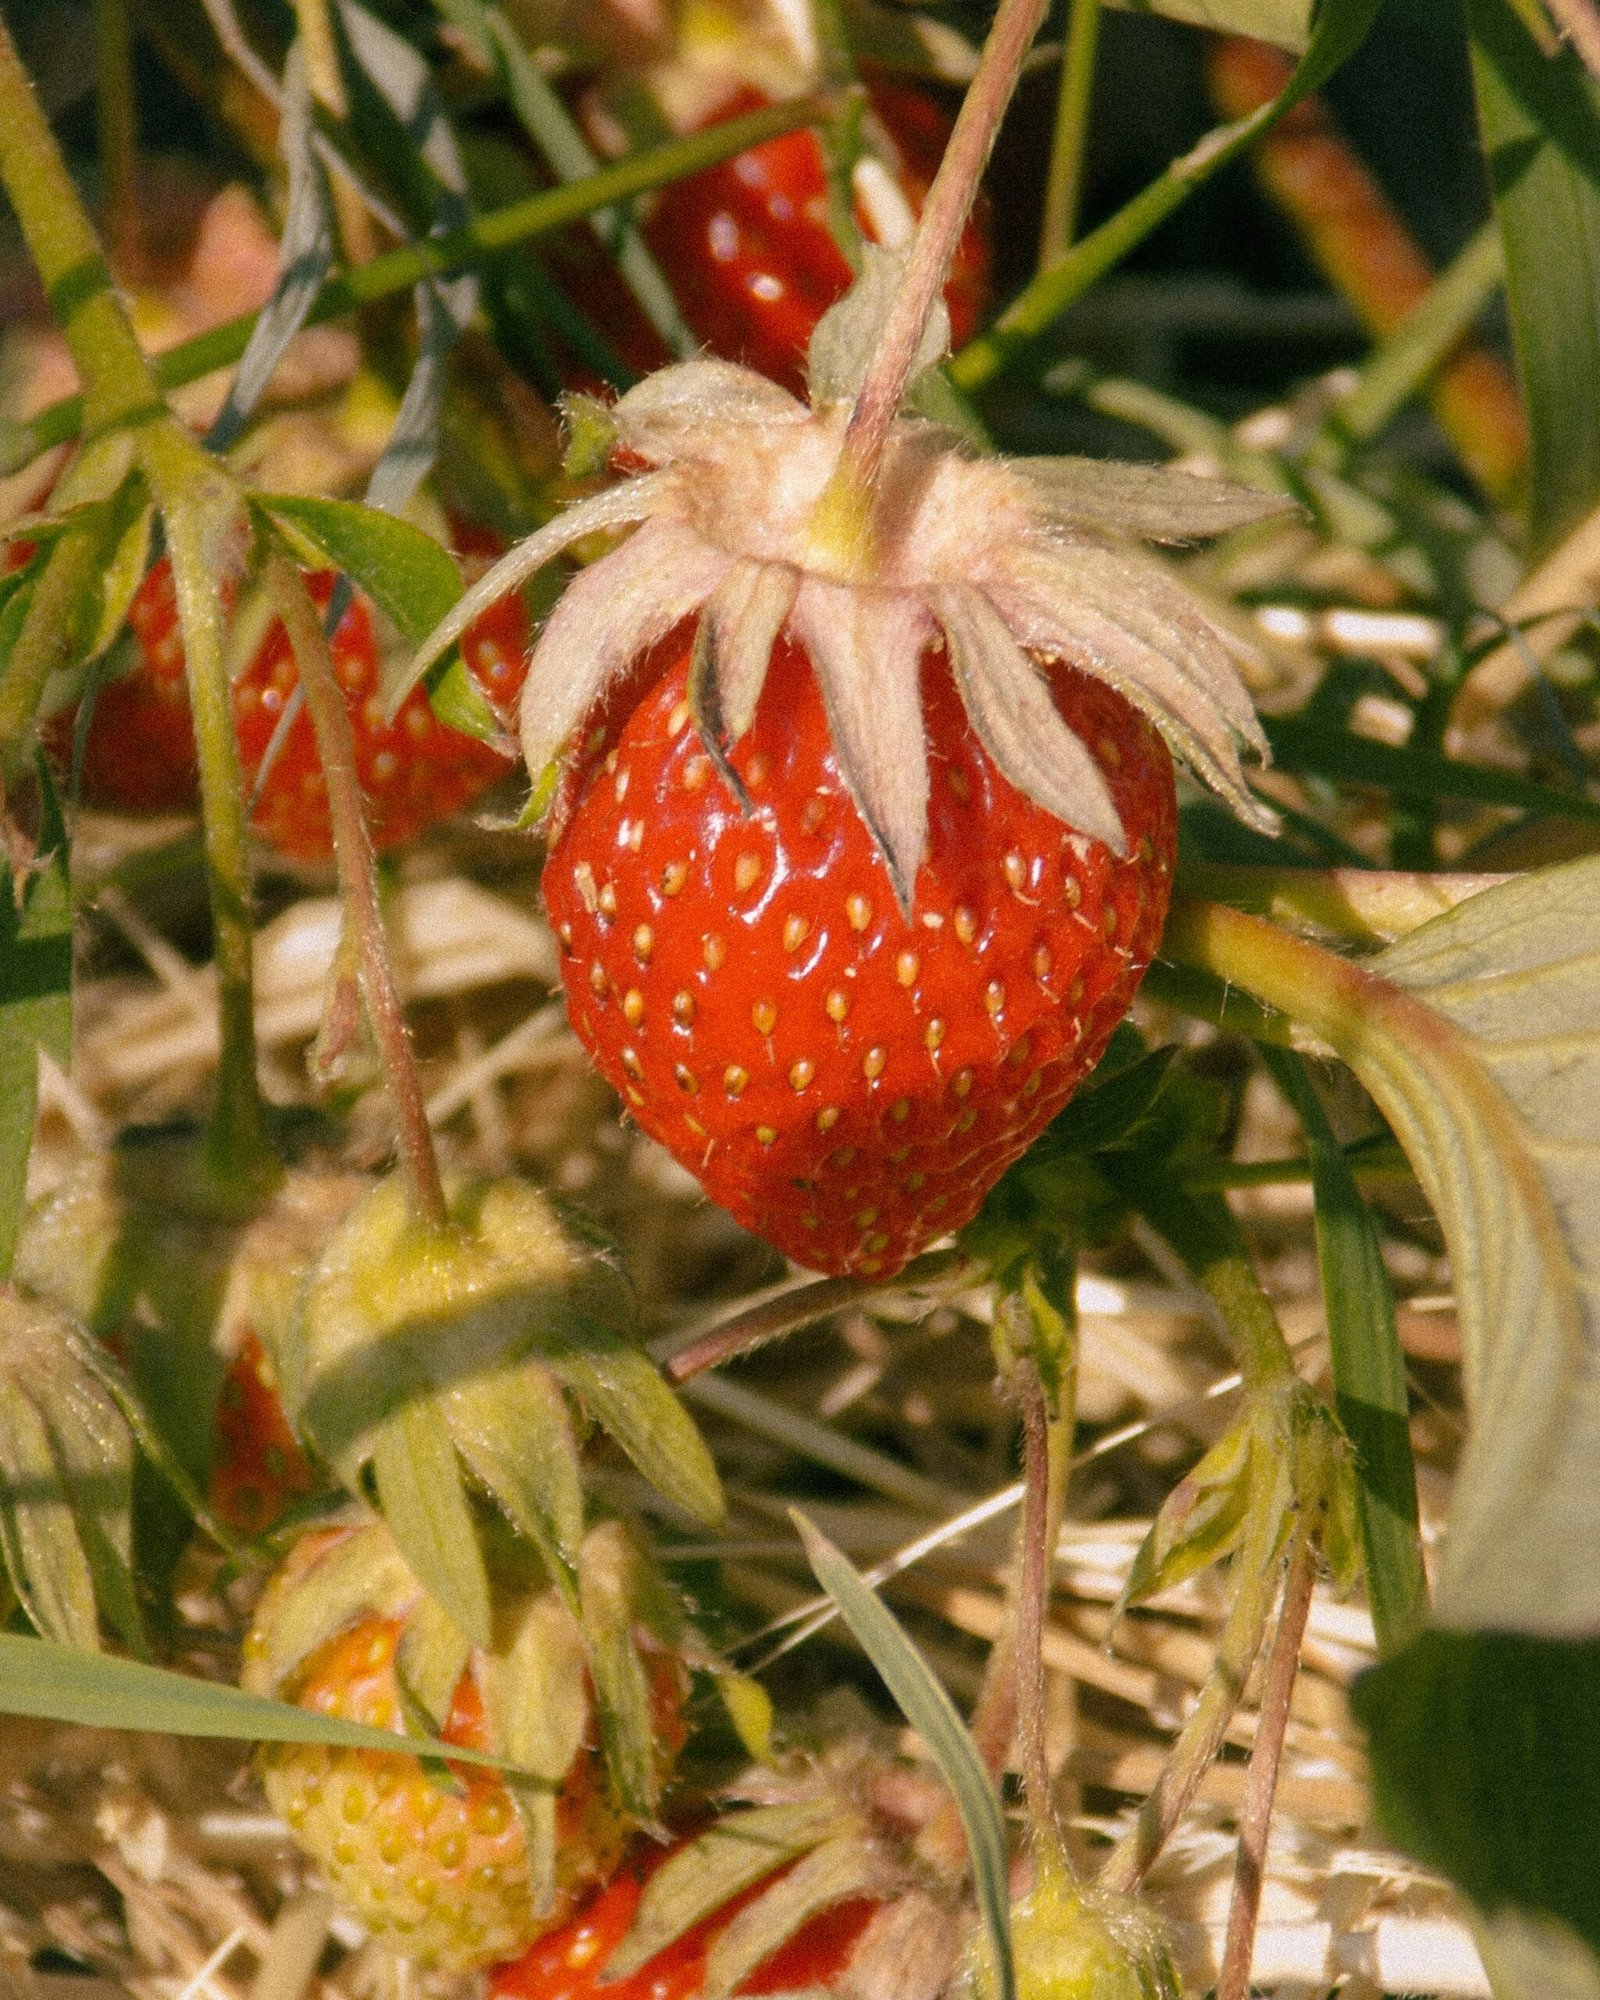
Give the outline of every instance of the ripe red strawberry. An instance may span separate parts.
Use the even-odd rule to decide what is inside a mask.
[[[658,1851],[640,1866],[625,1868],[558,1930],[537,1941],[520,1960],[495,1968],[489,1976],[488,2000],[699,2000],[704,1988],[708,1951],[731,1922],[767,1885],[758,1883],[631,1973],[617,1979],[606,1979],[606,1967],[633,1920],[644,1882],[666,1855]],[[802,1926],[733,1991],[740,1996],[825,1991],[843,1969],[876,1907],[871,1901],[855,1899],[827,1909]]]
[[[197,766],[171,566],[164,557],[153,567],[133,599],[127,622],[138,656],[135,671],[105,683],[98,692],[84,747],[81,795],[91,804],[138,813],[191,810],[197,799]],[[378,690],[379,648],[371,607],[358,594],[331,637],[334,663],[355,724],[358,770],[375,842],[380,850],[403,844],[440,819],[461,810],[507,772],[509,759],[500,750],[438,722],[421,687],[411,693],[392,725],[384,723]],[[332,854],[324,782],[309,717],[301,711],[274,759],[251,822],[262,838],[285,856],[318,863]],[[235,725],[245,786],[253,785],[297,675],[285,630],[275,620],[233,690]],[[512,703],[520,687],[529,644],[525,608],[514,593],[487,610],[463,638],[463,655],[481,691],[498,708]],[[70,758],[74,714],[55,720],[48,737],[59,759]],[[332,572],[315,572],[307,580],[318,606],[327,606],[335,583]]]
[[[815,131],[791,132],[660,190],[643,232],[672,285],[688,326],[714,353],[750,367],[798,392],[804,384],[806,350],[817,322],[850,286],[852,274],[828,227],[826,162]],[[880,79],[869,90],[878,136],[893,162],[892,180],[912,216],[919,212],[948,137],[950,122],[937,102],[914,86]],[[988,303],[991,256],[986,217],[979,217],[964,232],[945,288],[955,346],[974,335]],[[718,109],[718,120],[750,112],[768,100],[747,87]],[[858,194],[855,217],[868,241],[884,240],[879,218]],[[654,367],[667,357],[657,353],[644,364]]]
[[[780,642],[754,724],[731,758],[752,805],[746,817],[690,725],[685,690],[691,636],[680,631],[640,670],[651,691],[579,764],[544,877],[575,1029],[644,1129],[667,1146],[740,1221],[805,1265],[830,1271],[893,1272],[928,1241],[971,1218],[988,1186],[1049,1121],[1096,1059],[1130,1003],[1164,921],[1176,832],[1171,761],[1156,734],[1117,693],[1065,667],[1052,672],[1052,693],[1067,725],[1093,746],[1125,825],[1138,831],[1128,860],[1068,829],[1002,778],[967,723],[943,657],[924,655],[923,697],[934,783],[927,852],[910,921],[900,914],[884,864],[839,774],[814,676],[800,648]]]
[[[1255,826],[1276,824],[1247,790],[1236,740],[1266,748],[1236,661],[1250,650],[1208,606],[1132,542],[1212,535],[1280,510],[1279,500],[1150,468],[986,456],[898,407],[907,372],[934,359],[938,339],[882,341],[898,260],[876,250],[858,287],[821,321],[811,347],[808,406],[751,370],[706,358],[657,372],[609,412],[619,485],[576,504],[505,558],[433,633],[419,657],[434,658],[491,596],[596,529],[635,532],[567,585],[531,657],[521,708],[523,756],[540,795],[557,801],[544,882],[576,1030],[637,1117],[735,1215],[803,1263],[830,1271],[890,1274],[932,1238],[963,1222],[1095,1060],[1136,988],[1164,920],[1176,833],[1170,748]],[[879,351],[903,372],[874,387]],[[549,780],[579,744],[565,787]]]
[[[301,1540],[268,1587],[245,1647],[244,1686],[322,1713],[403,1735],[433,1683],[439,1739],[466,1750],[516,1752],[532,1767],[544,1746],[559,1742],[550,1900],[541,1910],[532,1871],[528,1825],[504,1779],[480,1766],[452,1764],[447,1776],[407,1755],[287,1744],[265,1745],[258,1760],[267,1796],[343,1904],[416,1963],[460,1971],[507,1958],[565,1918],[582,1895],[615,1872],[634,1824],[611,1797],[604,1764],[592,1745],[596,1731],[582,1637],[552,1590],[502,1607],[507,1638],[493,1654],[470,1649],[421,1591],[383,1526],[321,1531]],[[661,1772],[669,1770],[683,1741],[684,1670],[676,1655],[654,1644],[645,1650],[655,1751]],[[530,1686],[539,1697],[531,1733],[509,1739],[506,1719],[527,1713]]]

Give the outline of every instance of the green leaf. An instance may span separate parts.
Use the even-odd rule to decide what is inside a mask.
[[[1380,1004],[1360,1025],[1360,1045],[1346,1053],[1390,1119],[1442,1223],[1454,1266],[1472,1428],[1459,1471],[1436,1597],[1440,1622],[1579,1637],[1600,1629],[1600,1198],[1600,858],[1589,858],[1489,889],[1390,947],[1372,963],[1400,1004]]]
[[[1479,121],[1505,251],[1506,283],[1518,369],[1529,421],[1531,466],[1528,521],[1534,558],[1553,546],[1600,502],[1600,93],[1571,46],[1546,56],[1505,0],[1470,0],[1469,16]]]
[[[722,1520],[726,1508],[716,1467],[695,1424],[648,1356],[606,1327],[593,1323],[576,1332],[562,1329],[541,1344],[541,1353],[554,1373],[614,1439],[648,1481],[665,1497],[700,1520],[714,1525]]]
[[[10,1272],[25,1201],[27,1166],[32,1143],[37,1101],[37,1058],[41,1048],[64,1068],[71,1052],[72,910],[68,871],[68,842],[53,783],[42,758],[37,765],[44,809],[35,862],[18,896],[9,860],[0,853],[0,1277]]]
[[[1448,1874],[1488,1917],[1489,1960],[1503,1937],[1513,1978],[1494,1990],[1528,2000],[1554,2000],[1557,1993],[1594,1990],[1514,1976],[1529,1943],[1528,1915],[1563,1926],[1600,1953],[1600,1871],[1595,1864],[1595,1829],[1600,1822],[1600,1642],[1555,1640],[1508,1633],[1431,1630],[1355,1683],[1351,1703],[1369,1733],[1378,1817],[1389,1836],[1418,1858]],[[1596,1978],[1595,1961],[1586,1955],[1589,1980]]]
[[[376,601],[409,643],[415,645],[449,612],[461,595],[461,580],[453,558],[436,541],[405,519],[356,502],[318,497],[274,494],[261,497],[263,508]]]
[[[1347,1161],[1299,1058],[1288,1051],[1262,1048],[1262,1058],[1302,1122],[1311,1159],[1318,1250],[1332,1360],[1337,1415],[1355,1451],[1360,1526],[1370,1604],[1381,1653],[1394,1653],[1414,1634],[1427,1612],[1427,1586],[1422,1562],[1404,1361],[1376,1224],[1357,1189]]]
[[[993,1958],[999,2000],[1017,2000],[1010,1931],[1006,1843],[998,1798],[969,1733],[945,1690],[891,1613],[845,1557],[797,1508],[789,1511],[819,1585],[831,1597],[908,1721],[921,1737],[954,1796],[965,1829],[978,1905]]]
[[[414,1741],[214,1682],[102,1653],[87,1653],[44,1640],[0,1632],[0,1713],[96,1728],[154,1732],[178,1737],[316,1744],[393,1753],[417,1748]],[[510,1768],[505,1758],[449,1746],[449,1760],[503,1770]]]
[[[474,1644],[486,1648],[493,1642],[488,1576],[450,1431],[434,1402],[416,1397],[393,1412],[375,1429],[372,1458],[378,1498],[385,1519],[413,1572]]]
[[[1231,1427],[1167,1495],[1138,1551],[1118,1601],[1117,1614],[1197,1574],[1232,1551],[1242,1534],[1253,1489],[1252,1458],[1256,1426],[1249,1412]]]
[[[583,1493],[578,1450],[567,1405],[559,1387],[544,1366],[530,1361],[455,1385],[442,1392],[438,1406],[467,1465],[518,1530],[537,1547],[572,1609],[577,1605],[576,1570],[583,1530]]]

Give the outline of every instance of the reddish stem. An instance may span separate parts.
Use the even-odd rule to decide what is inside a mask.
[[[317,610],[294,566],[274,552],[266,563],[267,581],[289,637],[325,776],[336,866],[345,919],[353,936],[365,1003],[398,1116],[400,1148],[416,1213],[424,1223],[441,1228],[447,1223],[447,1207],[407,1027],[387,949],[378,892],[375,856],[361,803],[354,735]]]
[[[1223,1962],[1217,1989],[1217,2000],[1246,2000],[1264,1878],[1268,1837],[1291,1701],[1316,1575],[1316,1550],[1312,1537],[1302,1530],[1295,1536],[1279,1622],[1268,1660],[1256,1735],[1249,1766]]]
[[[1000,125],[1047,6],[1047,0],[1002,0],[973,80],[967,92],[924,207],[901,283],[855,403],[846,435],[837,476],[842,492],[863,495],[872,492],[890,430],[898,413],[933,305],[940,295]]]

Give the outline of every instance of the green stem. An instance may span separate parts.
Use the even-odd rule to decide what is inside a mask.
[[[253,991],[253,885],[218,583],[231,566],[230,541],[243,527],[232,485],[186,433],[171,422],[152,427],[141,455],[164,521],[184,649],[186,674],[195,737],[218,989],[220,1044],[218,1091],[211,1132],[212,1164],[219,1174],[250,1186],[273,1170],[274,1161],[266,1138],[257,1078]]]
[[[362,307],[408,292],[422,277],[448,276],[537,235],[547,234],[664,183],[687,176],[784,133],[823,121],[835,113],[832,99],[813,96],[774,105],[620,161],[580,181],[532,195],[475,219],[470,225],[442,237],[404,245],[327,282],[307,315],[307,325],[321,324]],[[255,324],[255,314],[243,315],[162,353],[149,366],[151,408],[156,407],[155,388],[179,387],[240,358]],[[45,450],[76,435],[86,416],[83,400],[71,396],[55,403],[24,425],[0,426],[0,475],[17,469]],[[0,180],[5,179],[6,132],[0,129]],[[0,120],[5,117],[4,90],[0,87]]]
[[[133,73],[133,52],[127,0],[95,0],[94,13],[98,153],[105,194],[105,208],[113,251],[129,262],[136,263],[140,254],[142,209],[137,190],[137,115]]]
[[[1121,1192],[1175,1250],[1198,1285],[1215,1304],[1236,1343],[1246,1391],[1264,1388],[1293,1375],[1292,1354],[1275,1312],[1257,1276],[1240,1228],[1222,1194],[1187,1186],[1164,1167],[1144,1157],[1104,1155],[1101,1163]]]
[[[1055,1818],[1045,1730],[1046,1705],[1043,1648],[1070,1467],[1074,1416],[1070,1408],[1052,1408],[1033,1363],[1024,1359],[1015,1372],[1024,1439],[1024,1515],[1021,1529],[1014,1627],[1017,1734],[1030,1823],[1038,1845],[1059,1848],[1059,1830]],[[1076,1369],[1069,1371],[1062,1403],[1069,1402]]]
[[[1158,1782],[1142,1804],[1134,1824],[1113,1849],[1098,1878],[1101,1886],[1124,1894],[1135,1891],[1188,1806],[1220,1748],[1259,1651],[1277,1592],[1279,1568],[1275,1559],[1281,1537],[1281,1513],[1273,1481],[1264,1478],[1256,1484],[1245,1535],[1231,1571],[1234,1595],[1211,1671],[1174,1745]]]
[[[1051,268],[1068,250],[1075,234],[1080,206],[1103,0],[1072,0],[1067,36],[1061,66],[1057,113],[1047,182],[1038,261],[1040,270]]]
[[[1351,446],[1375,438],[1413,395],[1419,392],[1468,332],[1504,280],[1504,250],[1498,224],[1491,219],[1470,240],[1405,320],[1372,351],[1350,393],[1340,399],[1307,455],[1308,462],[1326,466],[1340,464]]]
[[[153,374],[114,291],[105,258],[4,20],[0,17],[0,176],[83,385],[83,424],[89,432],[158,415],[164,410]]]
[[[958,388],[970,394],[1008,366],[1105,272],[1119,262],[1222,166],[1238,156],[1309,92],[1317,88],[1359,44],[1377,10],[1375,3],[1323,10],[1304,58],[1280,96],[1247,117],[1215,128],[1114,215],[1032,280],[990,327],[951,360],[948,372]]]

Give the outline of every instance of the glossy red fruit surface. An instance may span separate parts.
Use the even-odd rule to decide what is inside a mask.
[[[489,2000],[698,2000],[703,1991],[708,1951],[736,1914],[769,1884],[760,1883],[622,1979],[605,1980],[606,1965],[631,1924],[649,1868],[623,1870],[563,1927],[543,1937],[520,1959],[494,1969],[489,1976]],[[805,1924],[733,1990],[741,1997],[826,1990],[842,1970],[877,1906],[857,1899],[826,1910]]]
[[[80,795],[91,805],[137,813],[191,810],[198,798],[197,762],[171,567],[164,557],[151,570],[130,604],[127,623],[138,656],[135,669],[98,689],[83,749]],[[357,595],[331,637],[333,659],[355,728],[358,774],[377,848],[397,847],[475,800],[511,768],[508,754],[437,721],[421,688],[410,694],[392,724],[384,720],[379,690],[380,648],[370,605]],[[327,861],[332,850],[324,781],[309,716],[301,709],[274,757],[251,819],[254,830],[280,853],[309,862]],[[233,690],[235,728],[245,789],[252,792],[273,735],[299,678],[284,627],[274,620]],[[463,657],[480,689],[496,708],[510,714],[525,671],[529,637],[525,606],[513,595],[492,607],[462,638]],[[48,731],[51,748],[64,765],[72,754],[75,715],[59,718]],[[327,606],[335,584],[332,572],[314,572],[306,580],[319,609]]]
[[[780,137],[661,190],[643,232],[671,282],[689,328],[718,356],[744,363],[798,393],[804,388],[806,349],[818,319],[846,292],[853,276],[828,227],[826,166],[816,133],[803,129]],[[895,158],[894,180],[915,216],[939,163],[951,124],[936,101],[912,86],[880,80],[869,90],[873,112]],[[985,222],[976,220],[965,230],[945,289],[957,348],[975,333],[987,304],[991,261]],[[722,107],[718,117],[740,116],[766,102],[756,91],[746,90]],[[870,214],[857,202],[857,221],[870,240],[879,237]]]
[[[967,722],[942,652],[923,655],[923,706],[932,775],[929,839],[909,922],[899,913],[885,866],[839,775],[810,661],[791,642],[779,642],[754,724],[731,758],[750,800],[747,813],[716,770],[687,714],[688,628],[680,628],[638,670],[631,713],[626,689],[594,722],[559,802],[544,883],[575,1029],[642,1129],[665,1145],[742,1224],[815,1270],[885,1275],[975,1212],[988,1188],[1062,1107],[1126,1012],[1159,937],[1169,896],[1177,824],[1171,759],[1155,731],[1110,687],[1066,666],[1047,668],[1059,713],[1097,755],[1129,839],[1126,861],[1030,802],[997,772]]]

